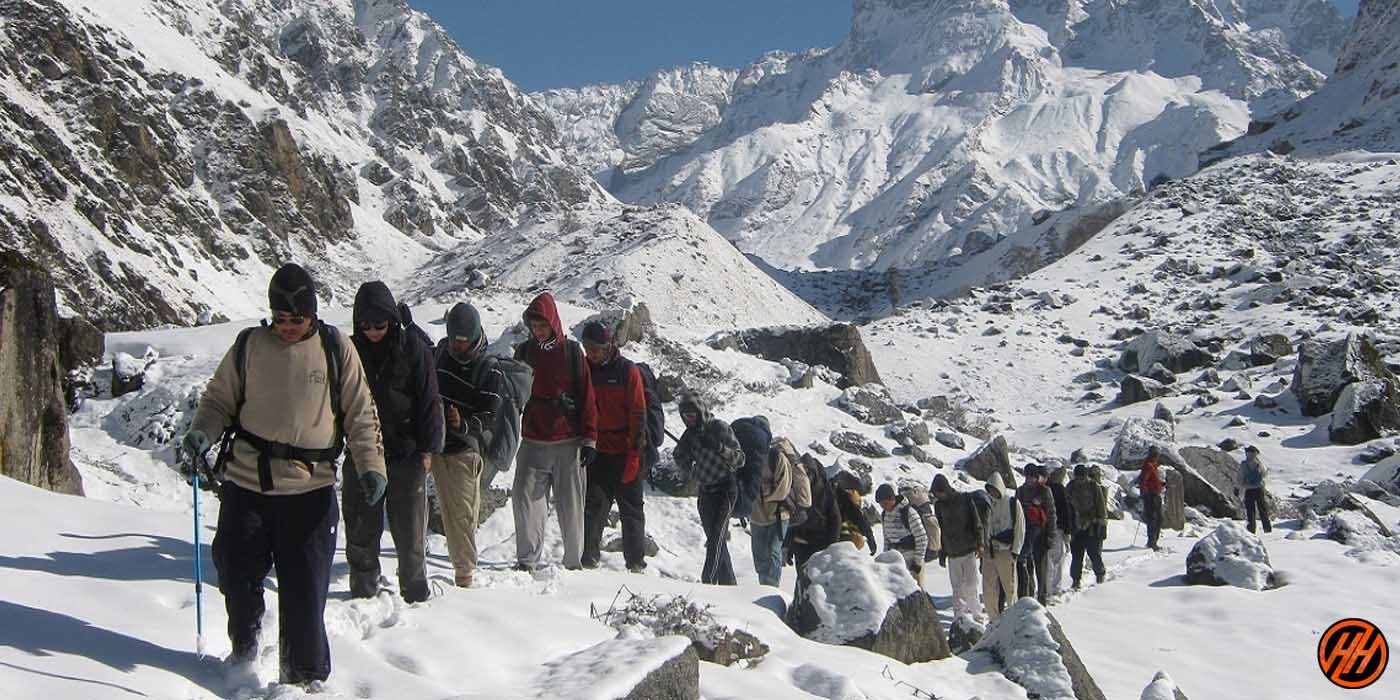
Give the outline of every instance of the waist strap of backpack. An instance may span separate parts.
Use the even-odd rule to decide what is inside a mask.
[[[307,465],[308,470],[313,476],[316,462],[332,462],[343,453],[344,443],[339,434],[331,447],[319,449],[307,449],[284,443],[268,440],[246,430],[240,426],[235,428],[235,439],[244,440],[258,452],[258,474],[260,491],[265,492],[273,490],[274,486],[271,464],[272,459],[302,462]]]

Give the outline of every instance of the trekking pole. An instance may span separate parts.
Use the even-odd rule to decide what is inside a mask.
[[[1137,537],[1141,530],[1142,522],[1139,518],[1138,522],[1132,542],[1130,543],[1130,547],[1135,546]]]
[[[203,455],[198,455],[190,460],[195,462],[193,472],[193,506],[195,582],[196,614],[196,648],[197,656],[202,659],[205,655],[205,639],[203,634],[202,617],[202,557],[200,509],[200,486],[199,479],[200,469],[207,466],[207,458]]]
[[[663,428],[663,431],[667,437],[669,437],[675,442],[679,443],[680,439],[668,430]]]

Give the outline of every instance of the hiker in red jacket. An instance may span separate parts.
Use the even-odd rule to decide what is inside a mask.
[[[531,338],[516,347],[515,357],[529,364],[533,371],[532,391],[522,418],[522,439],[516,458],[517,469],[512,494],[517,546],[517,570],[538,569],[543,551],[545,523],[548,512],[548,497],[553,490],[564,548],[563,563],[566,569],[581,569],[584,522],[585,470],[596,458],[597,414],[589,367],[579,344],[566,338],[552,294],[542,293],[532,301],[523,316]]]
[[[645,431],[646,399],[641,372],[635,364],[621,355],[613,340],[611,330],[601,322],[591,321],[584,326],[580,336],[588,360],[597,408],[598,437],[596,458],[587,469],[587,489],[585,513],[585,535],[582,563],[585,568],[596,568],[600,562],[602,533],[614,501],[619,505],[624,559],[628,570],[637,573],[645,569],[645,525],[641,471],[641,454]]]
[[[1159,471],[1160,455],[1158,446],[1150,446],[1137,478],[1139,491],[1143,500],[1143,519],[1147,529],[1147,546],[1154,551],[1159,551],[1158,541],[1161,527],[1163,503],[1164,483]]]

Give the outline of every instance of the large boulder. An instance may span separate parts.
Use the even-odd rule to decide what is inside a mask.
[[[1329,439],[1335,443],[1350,445],[1360,444],[1400,430],[1400,382],[1390,378],[1355,381],[1347,385],[1342,389],[1334,406],[1329,427]]]
[[[1144,333],[1130,342],[1120,356],[1119,367],[1126,372],[1146,371],[1158,362],[1169,371],[1180,373],[1212,364],[1213,359],[1209,353],[1199,348],[1187,337],[1175,335],[1159,329]]]
[[[847,387],[836,400],[837,407],[864,423],[875,425],[885,425],[904,419],[903,411],[896,405],[888,390],[883,385],[871,384]]]
[[[864,344],[858,327],[846,322],[820,326],[800,327],[760,328],[718,335],[710,340],[710,345],[718,349],[731,348],[776,362],[786,358],[808,364],[825,366],[841,376],[840,387],[858,386],[872,383],[883,384],[871,355]]]
[[[905,419],[887,426],[886,435],[901,446],[907,448],[914,446],[925,446],[930,444],[930,428],[925,421],[917,419]]]
[[[1346,385],[1359,381],[1389,380],[1391,387],[1397,386],[1396,377],[1386,366],[1378,351],[1366,336],[1353,333],[1342,339],[1329,342],[1310,338],[1299,345],[1297,364],[1291,389],[1298,399],[1303,415],[1310,417],[1323,416],[1332,411]]]
[[[1028,696],[1049,700],[1105,700],[1105,696],[1077,654],[1063,630],[1049,611],[1032,598],[1026,597],[1013,604],[989,630],[974,649],[974,653],[980,652],[1011,681],[1025,688]]]
[[[1190,585],[1233,586],[1253,590],[1264,590],[1277,586],[1275,573],[1270,563],[1267,551],[1259,538],[1247,531],[1241,523],[1229,521],[1221,524],[1194,545],[1187,558],[1186,583]]]
[[[64,372],[70,372],[81,367],[96,365],[102,358],[105,351],[105,337],[102,331],[81,316],[59,318],[59,360]]]
[[[1165,469],[1163,474],[1166,487],[1162,517],[1162,527],[1179,531],[1185,529],[1185,510],[1186,502],[1185,498],[1184,477],[1181,469],[1175,468]]]
[[[699,659],[689,639],[679,636],[667,636],[649,639],[612,639],[544,664],[534,682],[531,697],[542,698],[568,698],[582,700],[696,700],[700,699],[699,682]]]
[[[1129,374],[1120,381],[1120,389],[1117,398],[1117,402],[1124,406],[1159,398],[1167,395],[1171,391],[1166,385],[1154,379]]]
[[[1173,680],[1164,672],[1158,671],[1149,685],[1145,688],[1140,696],[1139,700],[1187,700],[1187,696],[1181,691]]]
[[[1003,435],[998,435],[982,445],[971,455],[957,462],[955,466],[978,480],[986,481],[994,473],[1001,473],[1008,484],[1015,482],[1015,474],[1010,459],[1008,443]]]
[[[644,340],[646,333],[654,328],[649,310],[645,303],[638,303],[626,309],[619,308],[606,310],[587,319],[574,330],[581,331],[583,325],[590,321],[598,321],[612,329],[614,342],[621,348],[627,344]]]
[[[70,444],[60,348],[61,329],[53,283],[47,273],[13,253],[0,254],[0,475],[57,492],[82,495],[82,478],[69,457]]]
[[[829,436],[829,440],[834,447],[845,452],[870,458],[883,458],[891,456],[889,450],[877,440],[853,431],[835,431]]]
[[[790,610],[789,624],[802,636],[819,642],[858,647],[910,664],[946,658],[951,654],[945,634],[932,601],[909,573],[901,555],[896,552],[884,552],[873,559],[847,542],[838,542],[810,558],[803,573],[807,582],[803,596]]]
[[[1238,474],[1239,462],[1226,452],[1214,447],[1184,447],[1179,450],[1187,468],[1181,470],[1184,478],[1185,503],[1219,518],[1240,518],[1244,516],[1242,500],[1234,494],[1239,485]]]
[[[1249,344],[1249,361],[1252,366],[1258,366],[1271,365],[1281,358],[1291,355],[1294,351],[1292,344],[1287,336],[1277,333],[1266,333],[1253,337]]]
[[[1133,417],[1126,420],[1120,429],[1109,457],[1109,464],[1117,469],[1138,471],[1150,448],[1154,446],[1158,448],[1165,463],[1178,466],[1186,464],[1175,445],[1175,427],[1164,420]]]

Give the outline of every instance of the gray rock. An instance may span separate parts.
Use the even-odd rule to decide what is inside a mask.
[[[1331,342],[1314,339],[1305,340],[1299,347],[1299,357],[1292,384],[1292,391],[1298,399],[1303,415],[1310,417],[1318,417],[1331,412],[1346,385],[1358,381],[1389,380],[1392,387],[1397,385],[1397,378],[1388,368],[1368,337],[1352,333],[1344,339]]]
[[[1106,700],[1104,695],[1054,616],[1032,598],[1022,598],[1006,610],[996,624],[989,628],[972,653],[983,653],[1011,681],[1025,688],[1029,697],[1065,697],[1048,694],[1067,678],[1070,682],[1074,700]],[[1042,616],[1046,619],[1046,624],[1037,620]]]
[[[102,359],[105,349],[105,337],[102,331],[84,318],[75,316],[59,318],[59,358],[62,369],[67,373],[81,367],[94,365]]]
[[[1174,384],[1177,380],[1176,375],[1160,363],[1156,363],[1147,371],[1146,376],[1165,385]]]
[[[956,449],[960,450],[965,449],[965,442],[961,436],[955,433],[944,431],[938,431],[935,436],[935,440],[940,444],[951,449]]]
[[[955,466],[978,480],[986,481],[994,473],[1001,473],[1008,484],[1016,481],[1009,454],[1009,446],[1004,436],[998,435],[982,445],[970,456],[957,462]]]
[[[1154,411],[1153,416],[1155,419],[1165,421],[1165,422],[1175,424],[1175,417],[1171,410],[1159,401],[1154,407]]]
[[[1397,451],[1394,446],[1387,444],[1374,444],[1369,446],[1358,455],[1359,461],[1366,464],[1375,464],[1395,455]]]
[[[834,447],[845,452],[871,458],[883,458],[891,456],[889,450],[873,438],[851,431],[837,431],[830,434],[829,440]]]
[[[1257,335],[1249,342],[1250,364],[1254,366],[1272,365],[1280,359],[1293,354],[1294,350],[1292,344],[1287,336],[1275,333]]]
[[[620,536],[616,536],[603,545],[602,551],[612,553],[623,553],[623,538]],[[644,557],[654,557],[658,555],[659,551],[659,547],[655,540],[649,535],[647,535],[644,544]]]
[[[1238,476],[1239,462],[1225,452],[1211,447],[1184,447],[1179,450],[1187,468],[1181,470],[1185,484],[1185,503],[1219,518],[1243,518],[1242,500],[1234,494],[1239,486]]]
[[[845,323],[836,323],[831,325],[802,328],[761,328],[720,335],[710,340],[712,346],[720,349],[731,348],[776,362],[786,358],[812,365],[823,365],[841,376],[840,388],[882,383],[872,357],[864,344],[858,326]]]
[[[922,446],[916,444],[909,448],[909,453],[912,458],[921,463],[931,465],[939,469],[944,468],[944,463],[935,456],[930,453]]]
[[[1186,522],[1185,513],[1186,504],[1185,500],[1184,477],[1182,470],[1175,468],[1164,470],[1164,478],[1166,489],[1163,505],[1162,522],[1162,527],[1169,529],[1183,530]]]
[[[1152,379],[1133,375],[1129,375],[1120,382],[1120,390],[1117,396],[1117,402],[1124,406],[1159,398],[1168,394],[1169,390],[1166,386]]]
[[[1182,465],[1185,461],[1178,451],[1175,442],[1174,426],[1162,420],[1133,417],[1125,421],[1120,429],[1109,457],[1109,464],[1119,470],[1138,471],[1150,448],[1154,446],[1158,448],[1165,464]]]
[[[975,647],[984,635],[985,628],[967,616],[959,616],[953,620],[948,633],[948,641],[951,653],[955,655],[959,655]]]
[[[1329,439],[1334,443],[1350,445],[1360,444],[1400,430],[1400,381],[1388,378],[1352,382],[1343,388],[1334,406],[1329,427]]]
[[[928,445],[930,441],[930,429],[927,423],[921,420],[902,420],[887,427],[886,434],[900,445],[907,448],[917,445]]]
[[[692,645],[699,660],[728,667],[740,662],[755,663],[765,657],[771,649],[755,636],[745,631],[725,627],[701,639],[693,640]]]
[[[1141,371],[1159,363],[1172,372],[1179,373],[1211,365],[1214,359],[1205,351],[1200,349],[1188,338],[1171,334],[1166,331],[1158,329],[1147,332],[1131,341],[1120,356],[1119,365],[1122,370],[1129,372]]]
[[[653,639],[612,639],[546,663],[534,683],[535,697],[552,697],[569,696],[605,682],[609,685],[627,687],[627,691],[616,696],[611,700],[696,700],[700,699],[699,680],[699,658],[690,640],[680,636],[667,636]]]
[[[847,387],[836,401],[837,406],[862,422],[873,425],[885,425],[902,419],[904,414],[894,402],[888,390],[880,384]]]
[[[1226,393],[1232,393],[1244,391],[1250,391],[1254,388],[1252,382],[1247,375],[1240,373],[1236,373],[1220,385],[1219,390]]]
[[[1278,408],[1279,404],[1276,397],[1268,394],[1258,394],[1253,401],[1253,405],[1257,408],[1268,410]]]
[[[1196,382],[1204,386],[1217,386],[1222,382],[1218,370],[1211,368],[1206,368],[1197,379]]]
[[[60,493],[83,495],[82,477],[69,458],[70,443],[60,355],[61,325],[57,312],[53,282],[47,273],[12,252],[0,252],[0,396],[6,407],[0,414],[0,475]]]

